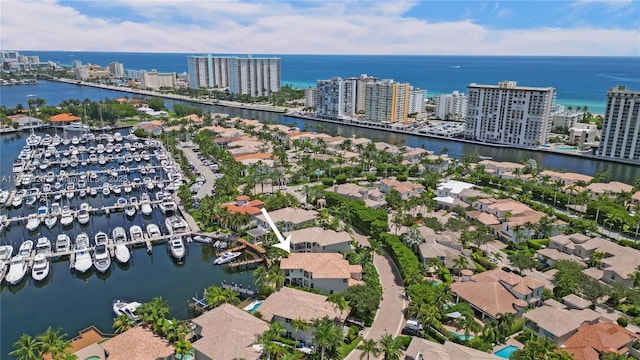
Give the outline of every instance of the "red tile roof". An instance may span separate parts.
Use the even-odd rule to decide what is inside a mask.
[[[50,119],[51,122],[68,122],[79,121],[80,117],[74,115],[69,113],[62,113],[64,114],[59,114],[51,116]]]
[[[564,344],[563,348],[577,360],[599,360],[599,352],[615,352],[618,354],[622,354],[626,352],[626,344],[635,339],[640,339],[640,336],[612,322],[603,322],[592,325],[586,324],[580,326],[577,332],[570,337]]]

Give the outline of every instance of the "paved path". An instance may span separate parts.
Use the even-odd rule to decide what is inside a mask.
[[[213,171],[208,167],[204,165],[192,148],[188,147],[180,147],[190,164],[194,165],[197,171],[205,178],[205,182],[201,188],[198,191],[196,195],[201,199],[207,195],[211,195],[211,191],[214,187],[216,178]]]
[[[382,300],[375,318],[372,325],[364,335],[364,339],[371,339],[377,341],[385,334],[389,334],[395,337],[400,334],[404,322],[405,292],[401,276],[392,259],[386,253],[383,255],[374,254],[374,265],[378,272],[383,291],[382,292]],[[362,245],[369,246],[369,242],[366,236],[356,233],[353,234],[356,241]],[[362,351],[356,349],[349,354],[345,359],[350,360],[358,360]]]

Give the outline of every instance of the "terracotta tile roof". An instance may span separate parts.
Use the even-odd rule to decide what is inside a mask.
[[[418,354],[421,353],[424,359],[435,360],[498,360],[501,358],[493,354],[488,353],[448,341],[443,344],[438,343],[417,337],[413,337],[405,353],[405,359],[411,360],[415,360]]]
[[[69,113],[62,113],[64,114],[59,114],[51,116],[50,119],[51,122],[68,122],[79,121],[80,117],[74,115]]]
[[[623,191],[627,192],[631,192],[634,188],[632,186],[621,182],[613,181],[609,183],[594,183],[587,185],[587,189],[594,193],[598,194],[609,193],[619,193]]]
[[[172,355],[176,349],[166,340],[156,335],[151,330],[141,326],[137,326],[118,335],[100,344],[109,355],[109,360],[145,360],[166,358]]]
[[[450,285],[452,292],[479,309],[493,317],[496,317],[498,313],[510,313],[515,314],[517,311],[513,306],[516,299],[505,287],[498,283],[478,283],[472,282],[456,282]]]
[[[230,203],[226,204],[221,205],[221,207],[226,209],[229,213],[238,214],[247,214],[253,216],[261,213],[261,212],[260,208],[246,205],[240,206]]]
[[[481,223],[487,226],[500,224],[499,220],[492,214],[490,214],[478,211],[469,211],[465,214],[469,217],[475,219]]]
[[[270,153],[254,153],[252,154],[248,154],[236,156],[233,158],[237,161],[241,161],[251,159],[261,160],[266,159],[272,159],[274,154]]]
[[[601,322],[596,324],[585,324],[581,325],[577,332],[574,334],[563,344],[564,350],[573,355],[575,360],[599,360],[599,352],[607,352],[613,350],[619,354],[623,354],[627,351],[626,344],[636,339],[640,339],[640,336],[612,322]]]
[[[316,219],[318,215],[317,211],[312,210],[308,210],[293,208],[285,208],[269,212],[269,215],[274,223],[283,222],[288,222],[295,225],[298,224],[302,224]],[[258,215],[257,218],[265,223],[267,221],[263,215]]]
[[[562,298],[563,302],[567,305],[572,305],[567,307],[577,308],[580,309],[584,309],[592,305],[593,304],[589,301],[584,299],[574,294],[570,294]]]
[[[260,306],[259,310],[265,320],[271,321],[275,315],[277,316],[292,320],[299,319],[310,321],[317,319],[321,319],[327,316],[332,319],[338,319],[342,322],[348,317],[349,308],[341,312],[334,304],[328,301],[326,296],[286,287],[284,287],[268,296]]]
[[[307,242],[314,243],[318,243],[319,246],[324,246],[345,243],[345,242],[350,243],[352,239],[348,233],[344,231],[339,232],[329,229],[326,230],[319,227],[312,227],[293,231],[284,234],[285,237],[291,235],[291,244],[298,244]]]
[[[547,332],[558,338],[565,336],[574,332],[585,322],[594,322],[600,318],[600,314],[590,309],[578,310],[571,310],[564,308],[560,308],[548,306],[543,306],[525,313],[524,316],[527,320],[534,322],[538,326]]]
[[[309,272],[313,274],[313,279],[347,279],[352,278],[352,274],[356,269],[349,265],[348,261],[344,259],[342,254],[338,253],[291,253],[288,257],[281,260],[280,268],[283,270],[296,270],[300,269]],[[361,274],[362,270],[360,267],[359,271]]]
[[[205,355],[210,359],[223,360],[231,360],[238,359],[255,360],[260,358],[261,353],[252,346],[256,343],[259,336],[268,329],[268,324],[264,321],[239,308],[229,304],[224,304],[215,308],[192,320],[192,322],[202,327],[201,338],[193,343],[193,348],[197,351]]]

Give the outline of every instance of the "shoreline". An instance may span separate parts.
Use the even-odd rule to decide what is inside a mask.
[[[206,101],[195,99],[186,95],[170,94],[147,90],[136,89],[128,87],[121,87],[110,85],[100,84],[61,78],[50,79],[50,80],[70,84],[81,86],[86,86],[147,96],[151,96],[162,97],[167,99],[183,101],[204,105],[213,105],[241,109],[262,111],[282,114],[286,117],[322,122],[368,129],[388,131],[399,134],[459,142],[496,148],[512,148],[529,151],[554,154],[571,157],[577,157],[586,159],[606,161],[629,165],[640,165],[640,163],[631,160],[608,158],[601,158],[594,155],[575,152],[559,151],[552,148],[515,146],[510,144],[499,144],[480,142],[465,139],[422,133],[415,129],[407,130],[392,126],[374,126],[374,124],[360,121],[348,121],[324,119],[308,115],[295,112],[288,113],[287,108],[277,107],[269,105],[262,105],[248,104],[222,100],[212,101]]]

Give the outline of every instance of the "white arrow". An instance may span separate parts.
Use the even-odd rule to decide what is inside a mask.
[[[290,253],[290,242],[291,238],[290,234],[285,240],[271,218],[265,208],[262,208],[261,211],[279,241],[279,243],[272,246],[282,249],[288,253]]]

